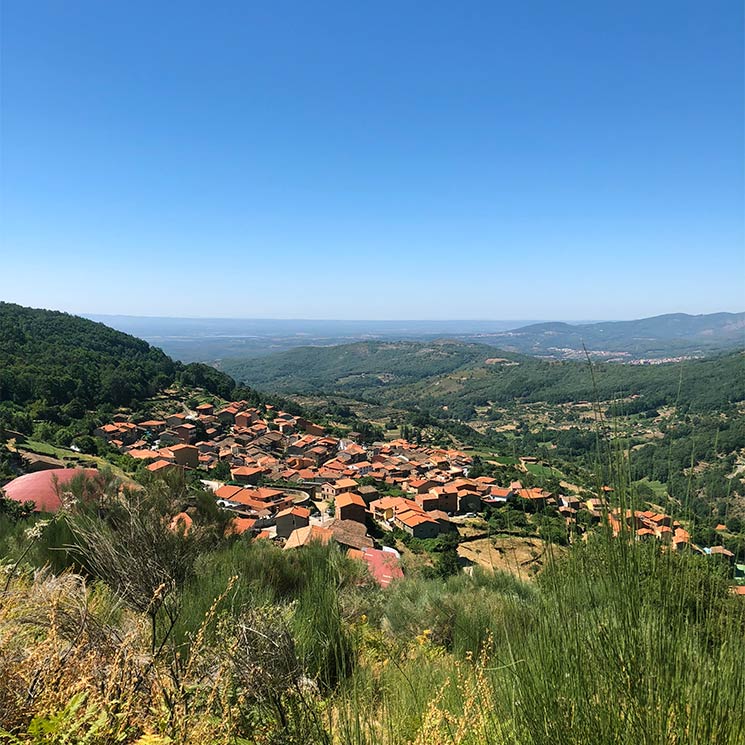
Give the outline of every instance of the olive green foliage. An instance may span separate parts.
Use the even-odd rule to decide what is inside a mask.
[[[363,400],[442,412],[445,405],[449,414],[466,419],[474,407],[493,402],[510,403],[515,400],[556,403],[586,400],[607,400],[634,394],[640,397],[635,405],[644,411],[675,403],[686,409],[715,409],[732,402],[745,400],[745,380],[742,375],[743,357],[739,352],[676,364],[647,366],[594,363],[594,381],[585,362],[544,360],[505,352],[486,345],[457,342],[366,342],[334,347],[300,348],[255,359],[223,360],[220,367],[237,379],[247,381],[263,390],[279,392],[342,394]],[[516,364],[485,364],[497,357]]]
[[[203,364],[184,365],[171,359],[160,350],[141,340],[97,323],[65,313],[27,308],[7,303],[0,303],[0,419],[9,428],[30,433],[31,421],[23,416],[30,413],[30,418],[60,425],[83,419],[88,411],[109,407],[132,406],[175,382],[187,386],[200,387],[218,396],[231,397],[237,390],[234,381],[223,373]],[[250,391],[238,389],[237,393],[250,395]]]

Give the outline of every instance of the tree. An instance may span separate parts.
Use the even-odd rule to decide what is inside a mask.
[[[439,537],[436,550],[437,556],[435,563],[435,569],[438,575],[444,578],[460,573],[460,565],[457,550],[458,544],[458,540],[456,536],[452,534],[444,534]]]
[[[230,478],[231,474],[230,466],[227,461],[218,461],[216,465],[211,469],[210,475],[215,479],[222,481],[228,480]]]
[[[484,475],[485,470],[481,459],[477,454],[473,458],[472,464],[468,472],[468,478],[476,478]]]

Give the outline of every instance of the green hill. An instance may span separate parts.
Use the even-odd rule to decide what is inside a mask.
[[[745,313],[719,313],[695,316],[679,313],[636,320],[575,325],[564,323],[539,323],[492,335],[489,342],[516,352],[560,357],[584,350],[621,353],[634,357],[667,357],[725,350],[745,346]]]
[[[3,302],[0,306],[0,422],[23,429],[23,418],[30,415],[33,419],[65,424],[83,417],[86,411],[104,406],[130,406],[177,382],[185,385],[201,387],[216,395],[230,397],[236,386],[231,377],[206,365],[177,363],[160,350],[139,339],[114,330],[102,324],[61,312],[28,308]]]
[[[585,400],[607,400],[620,397],[639,396],[636,406],[640,411],[678,402],[679,406],[701,409],[720,408],[745,399],[744,357],[740,351],[706,359],[651,366],[593,363],[592,371],[586,362],[543,360],[501,351],[490,346],[447,341],[427,343],[411,342],[369,342],[331,347],[297,349],[257,359],[223,361],[220,367],[237,379],[271,392],[338,395],[407,408],[446,406],[451,415],[468,418],[473,408],[490,402],[505,403],[514,401],[560,403]]]
[[[496,351],[484,345],[444,341],[430,343],[401,341],[397,342],[370,341],[329,347],[303,347],[257,359],[225,359],[220,364],[221,368],[238,379],[249,380],[257,387],[275,391],[308,393],[327,392],[364,396],[386,389],[394,389],[440,375],[449,374],[467,365],[483,365]]]

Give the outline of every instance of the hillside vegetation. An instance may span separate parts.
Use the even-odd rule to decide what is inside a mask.
[[[495,402],[517,401],[558,403],[637,396],[641,399],[637,406],[649,409],[677,402],[681,406],[703,409],[720,407],[745,399],[745,378],[742,374],[745,358],[740,351],[705,360],[691,360],[676,364],[647,366],[593,363],[591,371],[587,363],[570,361],[549,361],[503,352],[490,346],[447,341],[430,343],[412,342],[370,342],[322,348],[308,347],[250,360],[225,359],[220,367],[239,380],[248,382],[260,389],[285,393],[305,393],[318,392],[410,407],[440,409],[446,405],[450,413],[465,419],[472,413],[473,408]]]
[[[224,399],[238,398],[258,402],[266,399],[244,386],[238,386],[230,376],[200,362],[185,365],[172,359],[148,343],[95,322],[61,312],[29,308],[0,302],[0,441],[4,430],[19,432],[43,443],[67,447],[72,444],[88,452],[94,452],[90,436],[95,427],[110,420],[113,411],[119,407],[147,410],[142,402],[172,386],[177,386],[184,397],[195,390]],[[4,450],[0,455],[0,478],[6,474],[3,465]]]
[[[399,341],[395,342],[361,342],[330,347],[304,347],[256,359],[226,359],[219,364],[222,369],[242,380],[252,380],[257,387],[269,390],[297,393],[337,393],[363,397],[379,395],[407,384],[414,383],[458,370],[467,365],[483,365],[487,359],[494,356],[495,350],[484,345],[439,341],[430,343]]]
[[[236,384],[227,376],[204,365],[185,365],[175,362],[160,350],[139,339],[77,316],[59,312],[29,308],[7,303],[0,303],[0,400],[24,406],[42,404],[51,407],[66,407],[75,411],[104,404],[129,406],[134,401],[143,399],[177,381],[203,386],[216,393],[228,396]]]

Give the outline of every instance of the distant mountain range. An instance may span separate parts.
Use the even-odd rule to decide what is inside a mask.
[[[253,358],[303,346],[326,347],[362,341],[430,341],[448,339],[491,345],[515,352],[560,359],[584,357],[583,345],[596,358],[623,361],[699,356],[745,345],[745,313],[717,313],[706,315],[671,314],[631,321],[566,323],[562,322],[493,321],[363,321],[167,318],[124,316],[88,316],[114,328],[142,338],[183,362],[199,361],[212,362],[227,358]]]
[[[745,312],[739,313],[719,313],[703,315],[670,314],[630,321],[603,322],[575,325],[560,322],[538,323],[489,335],[480,340],[514,352],[559,358],[571,358],[583,354],[583,348],[611,359],[633,359],[646,358],[655,359],[680,356],[693,356],[726,349],[745,346]]]
[[[405,320],[395,321],[276,319],[180,318],[101,315],[87,315],[89,319],[103,323],[113,328],[146,340],[182,362],[202,361],[210,362],[226,358],[253,358],[304,346],[326,347],[370,340],[385,341],[413,340],[420,341],[442,338],[462,338],[493,334],[537,322],[533,320],[491,321],[450,320],[438,321]]]

